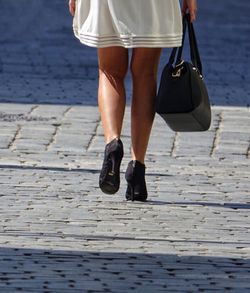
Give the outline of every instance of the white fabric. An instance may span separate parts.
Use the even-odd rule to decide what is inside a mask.
[[[182,35],[182,24],[179,0],[76,0],[76,10],[73,22],[73,29],[76,37],[83,43],[89,46],[96,47],[122,46],[127,48],[136,47],[175,47],[181,45]]]

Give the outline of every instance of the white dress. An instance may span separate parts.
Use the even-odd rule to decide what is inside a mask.
[[[179,0],[76,0],[76,9],[73,21],[73,28],[75,36],[84,44],[94,47],[99,47],[122,46],[126,48],[141,47],[176,47],[181,45],[182,37],[182,21]]]

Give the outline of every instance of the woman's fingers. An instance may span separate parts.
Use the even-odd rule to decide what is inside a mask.
[[[69,0],[69,10],[71,15],[74,16],[75,12],[75,9],[76,5],[75,0]]]
[[[183,1],[182,10],[182,14],[185,14],[186,13],[188,8],[187,5],[187,4],[185,0]]]
[[[192,22],[196,20],[197,8],[197,0],[183,0],[182,13],[184,14],[188,12],[189,12],[190,16],[190,21]]]
[[[193,2],[191,6],[189,7],[190,17],[190,21],[192,22],[196,20],[197,8],[196,1],[190,1]]]

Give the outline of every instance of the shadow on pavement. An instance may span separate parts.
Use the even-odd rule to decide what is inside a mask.
[[[96,105],[97,83],[97,67],[96,50],[83,46],[74,38],[71,27],[72,19],[68,12],[67,1],[56,0],[48,1],[45,5],[43,0],[0,0],[0,77],[1,81],[0,88],[0,102],[52,104],[69,104]],[[246,0],[235,1],[231,0],[219,1],[199,1],[199,15],[196,26],[201,53],[204,65],[204,73],[210,94],[212,105],[245,106],[250,105],[250,89],[248,81],[250,77],[249,68],[249,42],[250,28],[248,23],[250,3]],[[167,59],[169,50],[164,50],[161,65],[161,69]],[[128,100],[131,94],[128,88]]]
[[[80,251],[55,250],[12,248],[2,248],[0,250],[0,290],[4,293],[21,291],[26,292],[41,292],[45,293],[54,292],[150,292],[211,292],[246,292],[250,289],[249,276],[250,260],[246,259],[206,256],[178,256],[173,254],[147,253],[94,252]],[[90,238],[88,242],[91,244],[91,240],[98,241]],[[130,243],[133,247],[133,239]]]
[[[234,203],[215,203],[198,201],[194,202],[186,201],[171,201],[171,202],[154,200],[150,200],[146,202],[148,203],[146,204],[153,205],[167,205],[186,206],[184,207],[191,206],[202,206],[213,207],[226,208],[238,210],[239,209],[250,209],[250,204]]]

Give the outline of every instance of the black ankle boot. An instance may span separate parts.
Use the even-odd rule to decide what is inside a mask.
[[[126,194],[126,198],[127,200],[138,201],[146,201],[147,197],[147,191],[145,179],[145,165],[141,163],[138,161],[130,161],[128,165],[125,175],[128,184]]]
[[[115,139],[108,143],[105,148],[104,159],[102,168],[99,179],[99,186],[102,191],[107,194],[112,194],[116,193],[119,189],[120,185],[120,167],[121,161],[123,157],[123,145],[121,140],[119,139]]]

